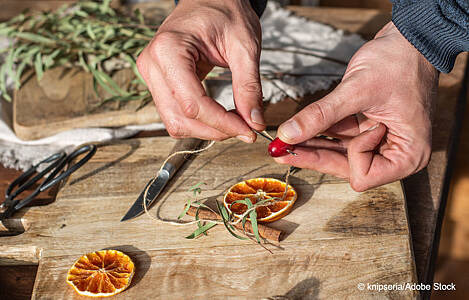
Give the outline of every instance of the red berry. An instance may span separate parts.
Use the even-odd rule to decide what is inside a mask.
[[[285,143],[278,138],[276,138],[269,144],[268,149],[269,154],[273,157],[278,157],[283,156],[288,154],[287,150],[293,151],[294,150],[294,146],[290,144]]]

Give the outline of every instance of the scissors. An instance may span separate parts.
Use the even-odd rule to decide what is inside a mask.
[[[16,212],[25,206],[31,203],[38,194],[57,184],[84,165],[95,153],[97,148],[96,145],[90,144],[78,148],[68,155],[64,151],[56,153],[48,157],[34,165],[12,182],[5,191],[5,200],[0,206],[3,212],[0,212],[0,221],[10,217]],[[24,192],[43,177],[45,177],[44,181],[29,195],[23,199],[16,199],[17,196]],[[75,164],[71,164],[71,161],[78,156],[87,152],[87,154]],[[33,177],[38,167],[44,164],[49,164],[46,168]],[[64,170],[67,165],[69,165],[68,169]]]

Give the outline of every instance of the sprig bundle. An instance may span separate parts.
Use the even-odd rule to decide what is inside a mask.
[[[14,89],[20,89],[22,76],[28,69],[35,71],[38,81],[42,78],[44,71],[58,66],[73,67],[79,67],[93,75],[94,89],[98,97],[105,102],[112,101],[144,100],[150,97],[147,90],[140,88],[145,84],[136,67],[135,59],[155,33],[155,27],[146,25],[142,14],[137,10],[129,17],[110,7],[111,0],[102,1],[80,1],[75,4],[64,6],[54,11],[30,15],[23,13],[6,22],[0,24],[0,36],[6,36],[12,40],[10,46],[5,49],[6,53],[5,60],[0,69],[0,89],[5,99],[11,100],[7,93],[6,80],[6,75],[13,79],[15,84]],[[112,73],[117,70],[108,70],[106,63],[116,59],[125,62],[120,68],[131,68],[136,76],[127,88],[122,88],[112,78]],[[103,97],[98,90],[98,85],[111,96]]]
[[[249,198],[234,201],[231,205],[237,203],[241,203],[247,206],[246,212],[238,218],[235,217],[233,213],[228,211],[225,207],[216,200],[215,201],[218,213],[210,207],[198,200],[196,196],[202,192],[201,185],[205,183],[201,182],[191,187],[189,191],[193,193],[193,198],[188,198],[183,211],[178,217],[179,220],[186,215],[190,207],[198,208],[195,215],[195,222],[185,223],[188,224],[196,223],[198,227],[194,232],[186,237],[188,239],[194,239],[202,234],[206,235],[208,230],[217,225],[222,223],[231,235],[238,239],[245,240],[254,236],[257,243],[261,244],[261,237],[259,233],[256,208],[269,205],[276,200],[282,200],[279,198],[263,199],[253,204]],[[221,221],[213,220],[201,220],[199,217],[199,209],[206,208],[207,209],[217,214],[221,217]],[[241,232],[246,236],[242,236],[236,233],[238,230],[234,227],[234,223],[242,222],[243,232]],[[248,219],[251,223],[253,234],[247,233],[245,226]]]

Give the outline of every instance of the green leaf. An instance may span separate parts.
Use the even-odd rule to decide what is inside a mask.
[[[37,79],[39,82],[42,78],[44,70],[43,67],[42,59],[42,55],[40,52],[36,54],[34,64],[36,74],[37,78]]]
[[[33,42],[43,44],[55,44],[56,42],[55,40],[48,38],[38,34],[27,32],[19,32],[15,34],[16,37]]]
[[[14,32],[15,28],[12,26],[2,26],[0,29],[0,36],[7,36],[11,33]]]
[[[215,226],[216,225],[217,225],[216,223],[212,222],[209,221],[209,222],[201,227],[200,227],[193,232],[193,233],[188,236],[186,236],[186,239],[193,239],[201,234],[206,233],[206,231]]]
[[[5,100],[10,101],[11,101],[11,98],[8,93],[6,89],[6,82],[5,78],[6,74],[6,64],[2,64],[2,65],[0,68],[0,91],[2,92],[2,96]]]
[[[148,96],[145,94],[131,94],[127,96],[115,96],[108,98],[104,100],[100,103],[100,106],[104,105],[105,103],[112,102],[118,102],[122,103],[137,100],[141,100]],[[99,96],[98,92],[99,91],[95,90],[96,95]]]
[[[87,23],[86,30],[89,36],[92,40],[96,40],[96,36],[95,33],[94,33],[90,23]]]
[[[199,195],[202,191],[203,190],[199,187],[202,185],[206,185],[206,183],[202,182],[200,182],[194,185],[189,188],[189,191],[192,191],[195,197],[198,193]]]
[[[107,91],[113,95],[117,96],[118,95],[128,95],[128,93],[122,90],[117,84],[110,76],[103,72],[94,68],[90,68],[90,70],[94,76],[94,77],[99,84]]]
[[[191,206],[191,200],[192,199],[188,198],[187,203],[185,206],[185,207],[183,211],[178,217],[178,219],[180,219],[186,215]]]
[[[21,86],[21,76],[27,64],[27,61],[25,60],[23,60],[18,66],[16,70],[16,73],[14,78],[15,80],[15,89],[18,90]]]
[[[244,240],[248,239],[239,235],[234,232],[235,231],[234,227],[230,224],[228,223],[229,221],[229,216],[227,211],[226,208],[217,201],[214,202],[216,202],[219,213],[222,217],[223,222],[226,228],[230,234],[236,238],[243,240]]]
[[[260,237],[258,229],[257,218],[257,214],[256,209],[253,209],[249,214],[249,216],[253,231],[255,237],[258,243],[260,243]],[[254,206],[249,198],[245,198],[247,206],[248,206],[248,210]]]
[[[22,58],[22,59],[28,62],[28,64],[32,65],[34,62],[34,58],[37,52],[38,53],[41,49],[41,47],[36,45],[34,46],[32,46],[29,50],[19,56]]]
[[[144,19],[144,17],[140,10],[137,8],[134,12],[134,14],[137,18],[138,19],[140,24],[143,25],[145,24]]]
[[[244,231],[246,231],[245,227],[245,223],[246,223],[248,217],[247,216],[247,215],[243,217],[242,222],[242,226]]]
[[[44,61],[44,65],[45,69],[48,69],[54,65],[54,60],[56,56],[60,54],[61,50],[62,49],[57,49],[50,54],[46,56],[45,55]]]
[[[89,17],[89,14],[86,12],[82,10],[79,10],[79,9],[75,11],[75,14],[78,16],[85,18]]]
[[[147,86],[143,78],[139,72],[135,61],[132,56],[128,55],[130,54],[125,54],[124,57],[125,60],[129,62],[134,73],[137,77],[139,81],[139,83],[144,84],[142,85]]]
[[[86,63],[83,53],[83,51],[79,51],[78,54],[78,59],[79,63],[86,72],[90,72],[90,66]]]

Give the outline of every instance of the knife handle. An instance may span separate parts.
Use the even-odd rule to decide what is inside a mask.
[[[179,139],[176,143],[171,151],[171,155],[172,154],[179,151],[196,150],[196,148],[204,141],[199,139],[193,138],[186,138],[184,139]],[[180,154],[182,155],[176,155],[168,160],[168,164],[169,163],[174,167],[174,171],[177,171],[184,162],[189,155],[187,153],[186,155]]]

